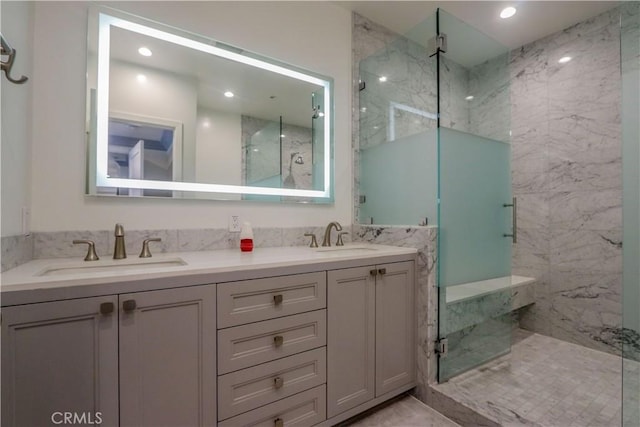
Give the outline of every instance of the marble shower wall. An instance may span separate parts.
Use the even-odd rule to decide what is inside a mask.
[[[353,86],[353,119],[352,136],[354,155],[354,218],[360,218],[359,199],[359,175],[360,151],[411,136],[431,131],[437,128],[437,81],[435,56],[430,58],[426,48],[407,38],[354,13],[353,18],[353,44],[352,64]],[[441,57],[441,122],[445,126],[464,131],[469,131],[469,105],[465,98],[469,82],[469,71],[445,57]],[[437,159],[425,159],[423,167],[437,169]],[[398,188],[398,191],[420,192],[420,183],[416,181],[414,189]],[[424,216],[424,212],[416,212],[412,217],[418,218]],[[365,90],[359,90],[359,82],[365,82]],[[378,80],[384,76],[387,81]]]
[[[510,69],[511,74],[512,184],[514,195],[518,197],[519,216],[518,243],[514,247],[512,263],[514,274],[536,277],[539,281],[535,304],[521,319],[523,326],[536,332],[604,351],[619,353],[624,336],[621,326],[621,203],[621,155],[619,9],[613,10],[512,51]],[[564,65],[557,62],[563,56],[571,56],[572,60]]]
[[[292,188],[301,189],[312,189],[312,129],[287,123],[282,124],[282,137],[280,137],[280,123],[243,115],[241,119],[242,137],[242,183],[246,186],[248,149],[260,148],[250,148],[252,138],[255,134],[268,128],[267,132],[271,134],[273,138],[272,146],[257,152],[256,156],[260,156],[252,162],[252,175],[261,179],[269,178],[279,174],[278,181],[286,179],[290,174],[292,178]],[[295,163],[299,156],[302,160],[303,164]],[[311,126],[311,113],[308,120]]]

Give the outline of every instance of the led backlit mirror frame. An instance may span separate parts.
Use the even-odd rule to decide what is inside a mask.
[[[217,42],[176,29],[172,32],[167,31],[168,27],[162,24],[152,23],[153,27],[129,20],[147,21],[118,11],[99,8],[92,12],[97,15],[98,32],[97,75],[97,84],[95,104],[95,146],[95,184],[90,184],[89,194],[96,194],[90,190],[92,186],[100,187],[163,190],[187,192],[272,196],[292,196],[295,201],[325,203],[333,202],[333,105],[333,79],[254,54],[242,54],[214,46]],[[109,90],[110,52],[110,34],[112,26],[148,36],[237,62],[317,85],[323,88],[324,101],[323,182],[320,190],[260,187],[203,183],[148,180],[140,179],[111,178],[108,175]],[[113,15],[124,15],[126,19]],[[198,40],[200,38],[209,43]]]

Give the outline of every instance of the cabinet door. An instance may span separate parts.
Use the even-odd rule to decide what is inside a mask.
[[[105,426],[118,426],[118,355],[117,296],[108,296],[2,308],[2,426],[40,426],[60,424],[63,420],[64,412],[72,412],[76,421],[83,420],[83,424],[101,424]]]
[[[328,320],[328,333],[327,356],[328,360],[327,383],[328,402],[327,409],[329,418],[374,398],[375,376],[375,278],[371,273],[375,267],[363,267],[349,269],[329,271],[327,284],[328,290],[327,316]]]
[[[216,421],[215,319],[215,285],[193,287],[119,295],[120,313],[120,418],[121,426],[214,426]]]
[[[376,285],[376,397],[384,394],[404,385],[412,383],[415,379],[415,355],[416,351],[415,336],[415,309],[414,262],[403,262],[381,265],[377,266],[378,270]]]

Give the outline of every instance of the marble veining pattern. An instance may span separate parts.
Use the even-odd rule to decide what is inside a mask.
[[[447,382],[433,387],[439,392],[504,426],[585,427],[619,426],[621,421],[621,367],[620,358],[606,353],[578,346],[571,343],[521,330],[516,330],[511,354],[497,359],[481,367],[465,373]],[[439,408],[444,414],[448,414],[445,408]],[[636,370],[638,362],[631,362]]]
[[[128,257],[137,257],[142,247],[142,240],[159,236],[163,241],[150,243],[151,253],[184,252],[239,248],[239,232],[230,232],[226,229],[189,229],[167,230],[129,230],[125,228],[125,242]],[[72,239],[87,239],[95,241],[97,254],[101,257],[112,257],[115,240],[113,231],[96,231],[41,232],[33,234],[32,254],[20,264],[31,259],[76,257],[81,259],[86,253],[86,245],[72,245]],[[310,244],[310,238],[303,235],[307,233],[315,233],[319,246],[322,242],[325,225],[304,227],[281,228],[275,227],[253,227],[254,237],[254,247],[303,246]],[[12,268],[19,265],[10,260],[16,257],[15,243],[11,246],[11,240],[3,237],[3,266],[6,260]],[[351,243],[351,225],[343,225],[343,231],[348,232],[343,237],[344,243]],[[337,232],[332,232],[332,245],[337,241]],[[9,255],[5,257],[5,245],[6,251]]]
[[[621,327],[621,208],[622,204],[621,179],[620,59],[619,8],[614,9],[512,51],[510,60],[512,121],[512,186],[519,203],[519,243],[513,247],[512,262],[514,273],[537,277],[536,304],[523,312],[521,325],[534,331],[618,355],[627,334]],[[564,65],[557,62],[562,56],[571,56],[572,60]]]
[[[2,272],[18,266],[27,262],[33,259],[34,251],[33,235],[18,235],[16,236],[7,236],[1,238],[1,270]]]
[[[444,416],[430,407],[410,396],[405,396],[389,404],[374,408],[375,410],[371,412],[367,412],[364,417],[358,417],[340,425],[345,426],[359,427],[409,427],[413,426],[418,427],[454,427],[459,425]]]

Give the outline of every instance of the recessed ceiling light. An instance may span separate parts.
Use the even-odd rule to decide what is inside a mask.
[[[147,81],[147,77],[143,74],[138,74],[136,77],[137,81],[141,83],[143,83]]]
[[[152,56],[152,52],[149,48],[145,47],[140,47],[138,50],[139,54],[143,56],[148,57]]]
[[[379,76],[379,81],[381,82],[385,82],[387,81],[387,77],[385,76],[381,76],[380,78]]]
[[[230,98],[234,97],[234,93],[230,91],[226,91],[224,94],[224,96]]]
[[[516,11],[517,10],[513,7],[507,7],[503,9],[500,14],[500,17],[504,19],[509,18],[515,15]]]
[[[465,100],[468,100],[469,101],[474,99],[474,96],[470,95],[466,97],[465,96]]]
[[[562,64],[563,64],[568,62],[572,60],[572,57],[568,56],[564,56],[557,61]]]

